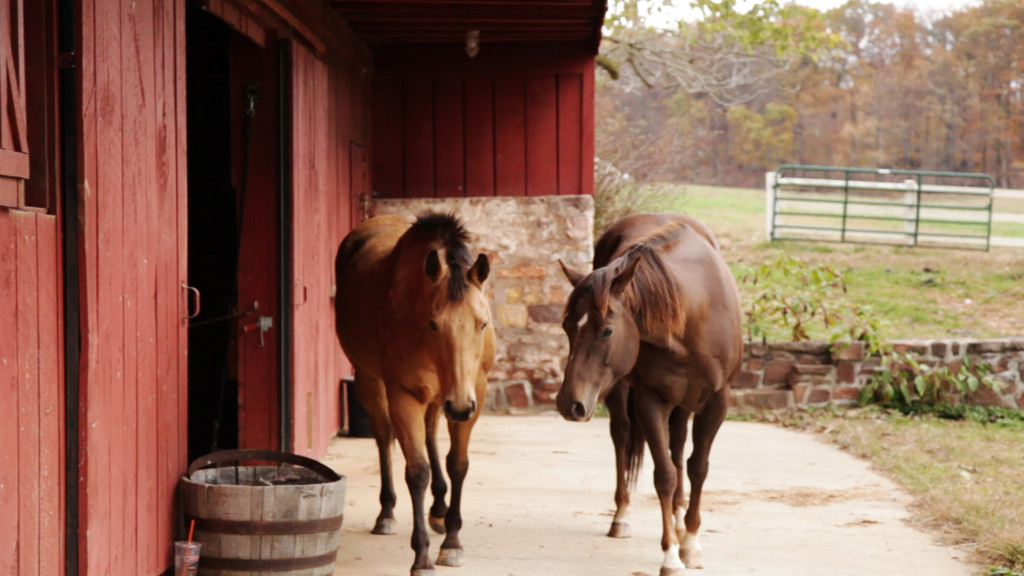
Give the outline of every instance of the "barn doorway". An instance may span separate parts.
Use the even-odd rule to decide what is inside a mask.
[[[281,252],[283,203],[280,192],[280,136],[279,75],[276,39],[260,35],[260,43],[231,29],[221,18],[191,2],[186,2],[188,173],[188,283],[200,292],[199,314],[189,322],[189,460],[218,449],[245,448],[278,449],[280,445],[281,349],[280,345],[282,282]]]

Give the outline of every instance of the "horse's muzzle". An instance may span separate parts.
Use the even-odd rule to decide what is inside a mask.
[[[586,406],[582,402],[571,399],[566,396],[559,394],[556,398],[556,406],[558,411],[566,420],[579,422],[589,420]]]
[[[475,400],[471,401],[468,409],[460,410],[456,409],[454,403],[450,400],[445,402],[443,408],[446,416],[450,421],[457,422],[467,422],[476,410],[477,404]]]

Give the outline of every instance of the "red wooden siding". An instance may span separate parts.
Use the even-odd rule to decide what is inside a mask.
[[[82,0],[79,71],[81,75],[82,305],[81,453],[80,574],[160,574],[169,564],[175,531],[174,496],[176,483],[186,464],[186,338],[181,287],[186,280],[184,120],[184,0],[154,0],[120,4],[96,0]]]
[[[0,208],[0,399],[0,511],[5,519],[0,529],[0,573],[29,576],[56,575],[64,573],[64,509],[62,495],[64,480],[64,425],[62,277],[58,216]],[[50,54],[47,43],[38,41],[48,33],[45,16],[50,6],[41,2],[30,4],[28,14],[23,0],[0,0],[0,206],[24,207],[27,178],[44,187],[49,170],[34,175],[29,172],[29,137],[41,137],[33,142],[42,147],[50,133],[47,102],[52,103],[52,86],[45,86]],[[38,65],[33,84],[26,84],[26,60]],[[51,149],[32,154],[44,170]],[[27,98],[27,86],[41,86],[50,93],[33,92],[34,99]],[[25,44],[26,25],[33,41],[30,47]]]
[[[292,53],[292,120],[293,300],[293,339],[292,448],[295,452],[318,457],[326,452],[328,441],[340,426],[339,381],[352,372],[334,336],[332,295],[334,255],[341,240],[352,226],[351,196],[360,192],[352,187],[362,185],[363,176],[350,174],[351,167],[362,165],[362,147],[357,144],[366,140],[365,111],[368,80],[363,78],[361,64],[347,60],[319,60],[302,44],[294,43]]]
[[[4,304],[0,309],[0,398],[4,399],[0,404],[0,510],[4,511],[5,521],[0,528],[0,573],[23,576],[54,575],[63,573],[63,503],[60,496],[63,484],[63,371],[59,241],[56,217],[0,209],[0,299]]]
[[[489,195],[530,196],[592,193],[593,145],[593,117],[586,107],[592,104],[593,80],[593,56],[578,48],[485,46],[478,57],[471,60],[454,48],[391,48],[378,50],[375,90],[373,171],[375,191],[382,197],[484,196]]]
[[[248,174],[241,247],[239,258],[238,303],[240,310],[250,310],[258,303],[260,310],[242,317],[238,346],[238,447],[255,449],[280,449],[279,337],[281,330],[278,296],[281,273],[277,255],[279,236],[278,109],[278,63],[276,43],[267,48],[262,48],[239,36],[232,36],[230,88],[232,107],[232,125],[239,128],[245,125],[244,83],[260,81],[259,98],[254,115]],[[233,148],[237,153],[232,165],[236,190],[241,190],[244,140],[243,129],[232,129]],[[264,333],[256,327],[260,316],[272,317],[274,325]]]

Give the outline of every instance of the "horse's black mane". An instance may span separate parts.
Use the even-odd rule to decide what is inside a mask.
[[[452,302],[459,302],[464,298],[468,290],[468,285],[466,273],[472,265],[474,261],[468,247],[469,234],[461,220],[453,213],[428,212],[418,216],[412,227],[428,233],[437,238],[445,248],[446,262],[450,269],[448,285],[448,300]]]

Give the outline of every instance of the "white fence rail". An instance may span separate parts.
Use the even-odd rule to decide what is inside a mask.
[[[1024,190],[1008,189],[993,189],[991,193],[993,200],[991,218],[991,223],[1018,224],[1024,226],[1024,202],[1013,202],[1024,201]],[[790,184],[799,187],[814,187],[820,189],[847,187],[851,190],[859,189],[884,191],[890,188],[892,193],[908,189],[901,183],[873,182],[863,182],[809,178],[787,178],[779,179],[779,185]],[[769,242],[775,237],[774,230],[776,215],[775,197],[777,172],[767,172],[765,181],[766,217],[766,232]],[[969,196],[975,194],[987,196],[990,192],[988,188],[980,187],[933,185],[926,185],[921,186],[921,192],[938,193],[950,193]],[[1016,247],[1024,248],[1024,237],[1012,237],[991,235],[988,239],[989,246]],[[815,231],[807,231],[808,239],[831,240],[830,236],[814,237]],[[787,199],[788,206],[800,208],[799,203]],[[1015,205],[1008,209],[1005,201],[1009,201]],[[908,219],[912,217],[908,210]]]

